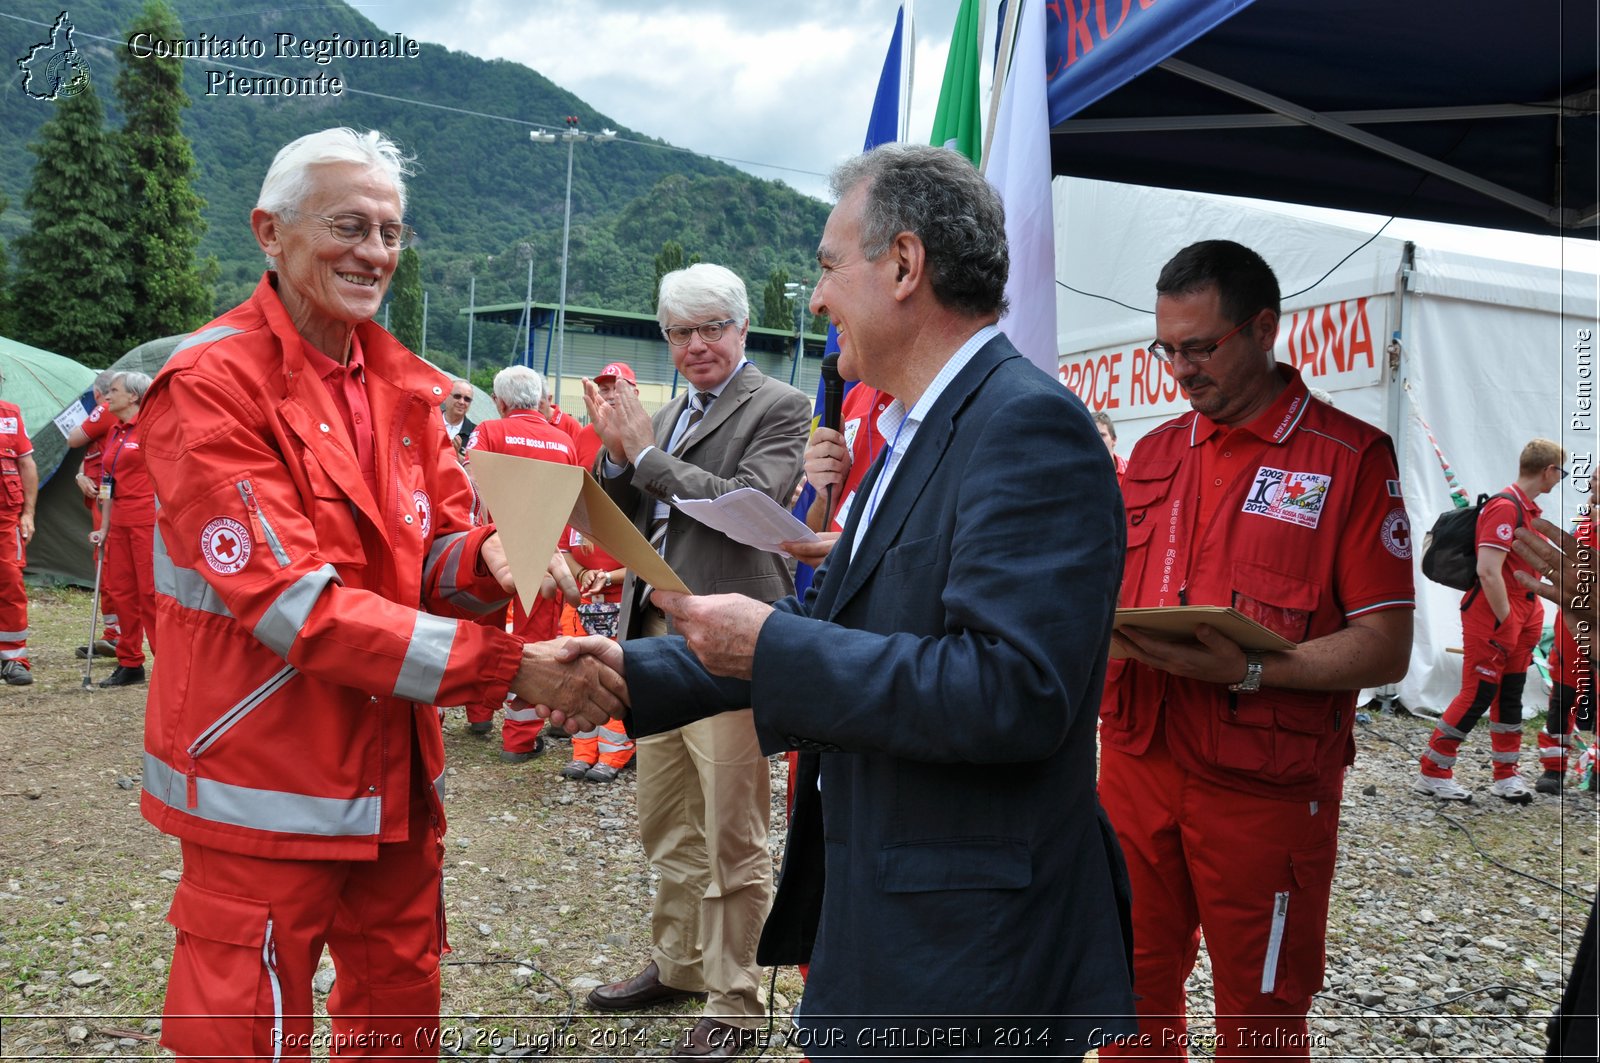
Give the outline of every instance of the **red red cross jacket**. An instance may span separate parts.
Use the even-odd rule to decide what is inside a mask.
[[[146,713],[143,813],[160,830],[221,849],[286,860],[375,858],[378,843],[405,837],[412,772],[420,765],[429,801],[442,824],[443,745],[434,706],[502,698],[517,670],[521,643],[502,631],[460,619],[504,607],[506,597],[478,562],[481,544],[494,529],[470,527],[471,489],[440,427],[439,405],[446,381],[372,322],[359,326],[375,440],[376,498],[368,487],[333,400],[305,358],[269,271],[248,301],[193,334],[176,350],[141,405],[140,430],[159,505],[156,542],[157,624],[161,654],[153,675]]]
[[[1129,458],[1123,488],[1128,538],[1120,607],[1218,605],[1232,606],[1297,644],[1343,629],[1351,618],[1381,609],[1414,607],[1410,535],[1391,443],[1383,432],[1310,397],[1298,374],[1284,365],[1288,388],[1255,423],[1261,433],[1239,442],[1261,450],[1236,480],[1223,486],[1215,514],[1203,530],[1193,525],[1200,484],[1199,446],[1220,426],[1191,411],[1142,437]],[[1337,800],[1345,766],[1353,762],[1354,690],[1321,692],[1264,687],[1257,693],[1232,694],[1226,686],[1182,678],[1130,661],[1111,661],[1102,706],[1101,742],[1137,755],[1145,751],[1161,718],[1172,754],[1183,768],[1233,789],[1289,800]]]

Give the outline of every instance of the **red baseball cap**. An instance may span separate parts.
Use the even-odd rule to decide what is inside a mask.
[[[594,378],[597,383],[604,380],[620,378],[632,383],[637,384],[635,373],[628,364],[620,362],[614,362],[606,365]]]

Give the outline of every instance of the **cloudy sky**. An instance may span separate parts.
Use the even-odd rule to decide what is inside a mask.
[[[825,196],[825,173],[837,162],[858,151],[900,0],[813,0],[804,4],[741,0],[395,0],[352,0],[353,4],[380,27],[483,57],[516,61],[534,69],[626,127],[736,164],[764,178],[781,179],[812,195]],[[925,140],[929,134],[958,0],[916,0],[911,137]],[[989,0],[985,34],[993,35],[996,2]],[[530,120],[560,123],[560,115],[516,115]]]
[[[764,178],[783,180],[800,190],[826,199],[826,171],[858,150],[900,0],[811,0],[805,3],[732,0],[350,0],[379,27],[487,58],[500,58],[526,64],[629,128],[734,164]],[[1385,233],[1429,246],[1591,271],[1600,270],[1600,251],[1593,243],[1398,220]],[[915,0],[910,139],[927,140],[959,0]],[[1385,218],[1282,205],[1279,210],[1373,232]],[[999,0],[985,0],[984,38],[993,41]],[[516,115],[558,125],[561,115]],[[988,63],[981,80],[987,94]]]

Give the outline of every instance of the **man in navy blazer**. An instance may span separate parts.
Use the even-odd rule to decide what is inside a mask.
[[[963,157],[943,149],[892,143],[844,164],[832,178],[839,200],[823,233],[812,312],[827,314],[841,337],[841,373],[899,397],[878,421],[888,446],[861,483],[845,524],[803,604],[790,597],[770,606],[739,595],[655,595],[682,637],[582,646],[626,669],[635,735],[673,728],[713,706],[751,707],[764,750],[802,749],[794,810],[777,897],[761,938],[762,964],[811,963],[795,1044],[812,1060],[864,1055],[1040,1055],[1078,1059],[1086,1049],[1133,1035],[1122,855],[1095,798],[1095,727],[1124,548],[1118,486],[1090,415],[1072,394],[1021,357],[998,328],[1009,261],[1000,199]]]

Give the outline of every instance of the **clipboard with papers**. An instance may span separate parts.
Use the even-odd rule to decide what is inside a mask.
[[[1193,641],[1195,628],[1202,624],[1209,625],[1246,650],[1259,651],[1285,651],[1295,649],[1295,644],[1231,607],[1213,606],[1179,606],[1169,607],[1121,608],[1116,610],[1113,629],[1136,628],[1169,641]],[[1117,659],[1126,656],[1113,647],[1109,657]]]

